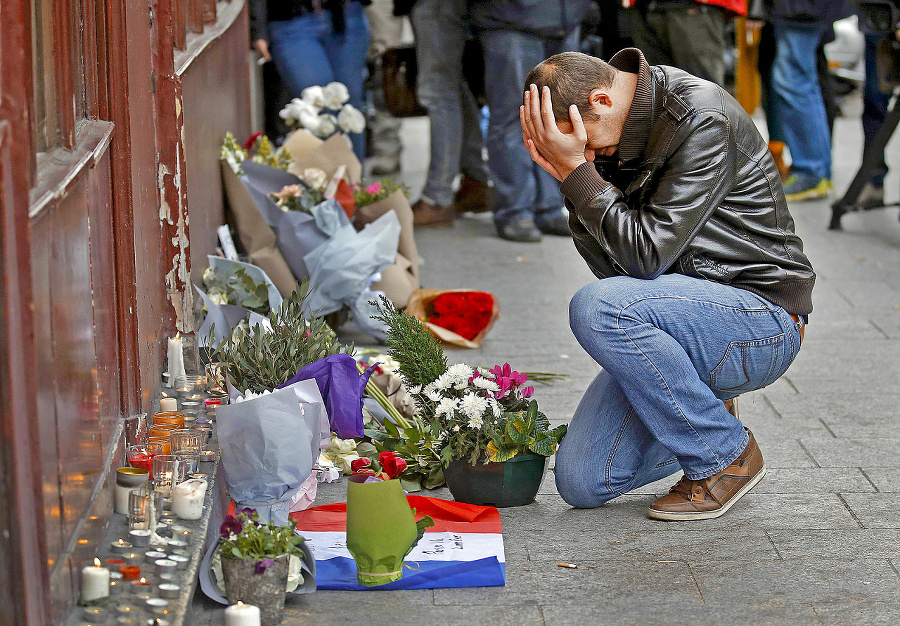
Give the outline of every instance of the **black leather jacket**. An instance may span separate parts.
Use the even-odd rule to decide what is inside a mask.
[[[598,278],[620,275],[651,279],[666,273],[677,273],[731,285],[757,294],[797,315],[810,314],[815,274],[797,236],[774,161],[752,120],[732,97],[716,85],[667,66],[649,67],[635,48],[619,52],[609,63],[627,71],[639,73],[638,87],[619,145],[619,155],[628,161],[584,163],[564,180],[560,189],[567,199],[575,246]]]

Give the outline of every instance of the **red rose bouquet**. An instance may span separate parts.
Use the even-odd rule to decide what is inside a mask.
[[[484,291],[461,290],[417,290],[410,296],[407,312],[414,317],[425,323],[435,336],[445,342],[462,347],[475,348],[480,346],[484,337],[494,322],[499,316],[499,308],[492,294]]]

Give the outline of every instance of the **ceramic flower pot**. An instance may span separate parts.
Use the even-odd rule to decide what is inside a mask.
[[[273,559],[273,565],[257,574],[257,561],[252,559],[222,558],[222,565],[226,594],[230,605],[240,600],[246,604],[251,604],[260,608],[262,626],[279,625],[283,620],[285,597],[289,567],[290,555],[283,555]]]
[[[471,504],[501,507],[521,506],[533,502],[542,481],[546,466],[547,457],[534,454],[519,454],[505,462],[471,465],[467,460],[452,461],[444,470],[444,476],[448,487],[455,500]]]
[[[363,586],[379,586],[401,579],[403,570],[403,560],[417,541],[417,530],[414,516],[403,491],[399,480],[365,482],[366,476],[356,475],[349,478],[347,500],[347,547],[356,561],[358,581]]]

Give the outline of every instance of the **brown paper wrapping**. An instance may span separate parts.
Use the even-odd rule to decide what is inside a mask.
[[[383,291],[397,307],[404,308],[412,291],[419,288],[419,257],[414,237],[413,212],[405,195],[401,190],[397,190],[386,198],[378,202],[356,209],[355,226],[360,229],[393,209],[401,225],[401,231],[398,246],[397,262],[382,272],[382,280],[371,288]]]
[[[269,277],[278,289],[282,296],[286,297],[293,291],[298,290],[298,284],[283,256],[276,246],[276,236],[264,219],[249,193],[227,162],[222,159],[221,163],[227,199],[238,233],[239,239],[249,256],[252,263],[262,269]]]
[[[355,184],[361,181],[362,166],[346,139],[338,133],[324,141],[301,129],[294,132],[286,138],[283,146],[290,154],[293,160],[288,171],[302,178],[304,170],[308,168],[317,168],[323,170],[330,179],[341,165],[346,166],[346,178],[350,184]]]
[[[433,302],[436,297],[445,293],[479,291],[471,289],[417,289],[410,296],[407,307],[406,312],[422,322],[438,339],[452,345],[467,348],[477,348],[482,345],[484,338],[500,315],[499,306],[495,297],[492,315],[485,328],[472,340],[468,340],[454,332],[432,324],[427,321],[433,313]]]

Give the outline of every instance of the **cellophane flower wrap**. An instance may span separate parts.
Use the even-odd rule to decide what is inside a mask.
[[[500,314],[499,306],[493,295],[487,292],[463,289],[446,290],[420,289],[413,292],[408,300],[407,312],[424,324],[437,338],[446,343],[460,347],[473,348],[480,347],[486,335]]]

